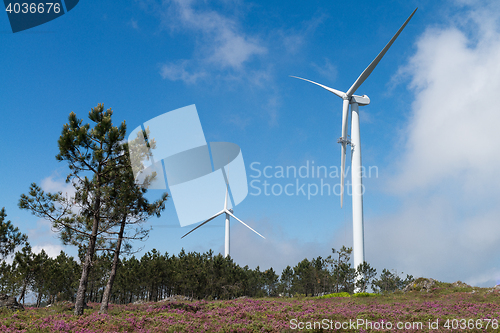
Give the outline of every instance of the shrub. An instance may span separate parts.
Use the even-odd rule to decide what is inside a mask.
[[[357,293],[352,295],[352,297],[370,297],[379,296],[379,294],[374,293],[362,292],[361,293]]]
[[[334,293],[321,296],[316,297],[320,299],[326,298],[339,297],[350,297],[351,295],[349,293],[345,292],[342,292],[338,293]]]

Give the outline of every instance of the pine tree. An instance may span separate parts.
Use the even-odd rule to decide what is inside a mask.
[[[339,252],[332,248],[332,253],[338,255],[338,259],[332,258],[330,255],[327,259],[327,261],[331,266],[331,272],[333,277],[334,283],[334,288],[335,292],[347,292],[352,293],[354,290],[354,283],[356,271],[355,269],[351,267],[350,260],[350,256],[352,252],[352,248],[348,248],[343,245]]]
[[[314,268],[310,261],[306,258],[300,262],[293,268],[294,272],[294,289],[296,293],[308,295],[313,294],[314,288]]]
[[[37,296],[36,307],[40,307],[44,294],[46,294],[48,279],[47,268],[49,260],[50,259],[44,250],[42,248],[42,251],[34,257],[33,262],[33,274],[34,274],[32,286],[32,290],[38,294]]]
[[[359,264],[356,270],[356,275],[359,277],[356,282],[356,288],[361,292],[366,292],[367,289],[371,282],[375,277],[377,273],[376,274],[376,269],[371,267],[365,260],[362,264]]]
[[[32,253],[32,249],[29,243],[27,243],[20,252],[16,252],[13,263],[15,264],[18,272],[22,281],[22,286],[21,293],[19,297],[19,303],[22,300],[24,306],[25,296],[28,289],[33,282],[35,273],[33,260],[34,261],[35,254]]]
[[[293,283],[294,273],[291,267],[287,266],[282,272],[280,279],[279,292],[284,296],[290,297],[291,295]]]
[[[4,260],[8,256],[13,253],[16,247],[24,244],[27,240],[27,236],[19,231],[18,227],[14,227],[10,221],[5,221],[6,217],[5,208],[0,209],[0,260]]]
[[[111,119],[113,113],[112,109],[105,110],[101,103],[96,108],[92,108],[89,114],[89,120],[95,124],[92,128],[72,112],[69,116],[69,122],[63,126],[62,133],[58,141],[59,153],[56,157],[58,161],[67,161],[70,171],[65,181],[72,184],[76,190],[74,198],[63,197],[62,193],[52,194],[43,192],[36,184],[32,184],[29,196],[21,195],[20,208],[30,209],[34,214],[51,220],[53,228],[59,231],[61,239],[66,243],[85,242],[87,251],[82,266],[82,271],[75,304],[75,315],[82,315],[83,311],[88,282],[88,278],[98,238],[105,230],[107,226],[101,223],[105,214],[103,208],[105,200],[104,195],[104,189],[111,184],[116,173],[115,167],[122,164],[116,162],[125,156],[125,148],[122,143],[126,133],[126,127],[124,122],[118,127],[114,126]],[[78,208],[78,213],[73,212],[73,208]]]
[[[144,240],[148,237],[149,230],[142,228],[141,224],[155,214],[158,218],[165,207],[165,202],[168,196],[165,192],[160,199],[150,204],[144,195],[146,194],[147,183],[140,186],[136,183],[133,173],[127,144],[125,144],[125,152],[121,159],[115,161],[118,165],[112,170],[113,179],[111,183],[103,189],[103,205],[106,212],[106,220],[109,228],[104,232],[108,235],[115,236],[110,238],[105,242],[103,250],[109,250],[113,255],[113,260],[109,278],[103,296],[99,313],[106,313],[107,311],[112,289],[116,275],[119,261],[119,257],[122,252],[129,252],[131,248],[130,241],[135,240]],[[145,182],[151,181],[153,177],[148,177]]]
[[[277,295],[278,285],[278,281],[279,277],[274,271],[272,267],[271,268],[263,272],[264,285],[267,295],[272,297]]]

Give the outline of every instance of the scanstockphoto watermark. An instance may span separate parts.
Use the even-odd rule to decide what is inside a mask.
[[[293,165],[281,166],[264,165],[260,162],[254,162],[250,164],[250,172],[249,177],[253,179],[250,182],[250,195],[257,196],[261,195],[270,196],[305,196],[309,201],[312,197],[319,196],[329,196],[333,195],[337,196],[341,196],[341,168],[337,166],[316,165],[314,161],[307,160],[303,165],[297,166]],[[361,169],[361,174],[362,178],[378,178],[378,166],[373,166],[363,167]],[[352,188],[351,183],[347,176],[351,170],[347,167],[344,174],[346,180],[344,193],[348,195],[352,195]],[[364,186],[362,185],[362,193],[366,192]]]
[[[296,318],[292,318],[288,324],[291,330],[345,330],[354,330],[377,331],[381,330],[386,331],[388,330],[393,331],[402,330],[409,331],[423,331],[424,327],[428,331],[455,331],[459,329],[464,330],[486,330],[490,328],[498,331],[499,325],[498,319],[484,318],[447,318],[446,320],[434,319],[429,319],[426,321],[399,321],[395,322],[379,319],[374,321],[360,318],[341,321],[336,321],[326,318],[319,321],[302,321]]]
[[[403,321],[395,322],[382,320],[373,321],[362,319],[351,319],[344,321],[334,321],[326,318],[320,321],[301,321],[295,318],[290,320],[289,324],[291,330],[362,330],[376,330],[374,331],[383,330],[414,330],[418,331],[423,330],[424,327],[431,329],[437,329],[439,326],[438,320],[430,322],[430,319],[427,323],[421,322],[401,322]]]

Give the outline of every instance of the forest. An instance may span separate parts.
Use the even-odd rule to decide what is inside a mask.
[[[140,301],[157,301],[173,295],[181,295],[194,299],[217,300],[243,297],[269,297],[318,296],[330,293],[372,290],[378,292],[400,290],[414,278],[408,274],[403,280],[397,272],[384,269],[378,278],[375,269],[365,262],[354,269],[350,262],[351,248],[343,247],[326,256],[303,260],[293,267],[287,266],[280,274],[271,268],[264,270],[241,267],[231,258],[209,252],[201,253],[181,251],[177,254],[163,254],[154,249],[137,259],[134,255],[133,242],[146,240],[150,231],[143,225],[151,216],[160,216],[169,197],[166,192],[153,203],[146,199],[147,186],[154,176],[144,178],[143,183],[138,185],[131,168],[150,158],[150,152],[134,148],[140,146],[125,140],[126,124],[112,125],[112,110],[100,104],[89,112],[90,123],[85,123],[71,112],[58,141],[59,153],[55,159],[67,163],[69,172],[66,180],[74,189],[74,194],[47,193],[35,183],[19,198],[19,208],[27,210],[37,217],[48,220],[63,244],[77,246],[79,255],[76,259],[62,252],[55,258],[51,258],[43,251],[34,254],[27,238],[8,219],[4,208],[0,212],[0,292],[17,297],[23,304],[29,293],[36,295],[36,307],[61,301],[69,301],[75,304],[74,315],[81,315],[87,302],[101,303],[99,313],[107,313],[108,303],[125,304]],[[155,139],[148,140],[147,127],[135,140],[146,140],[149,149],[155,149]],[[7,263],[6,257],[13,257],[12,263]]]
[[[232,299],[240,297],[317,296],[337,292],[353,293],[355,286],[355,274],[361,270],[355,271],[348,262],[351,248],[342,247],[335,258],[331,256],[303,260],[293,267],[288,266],[278,275],[272,268],[262,271],[258,268],[240,267],[229,257],[225,258],[220,254],[216,255],[211,251],[202,254],[194,252],[187,253],[183,250],[177,255],[162,254],[154,249],[146,253],[140,259],[133,256],[120,260],[110,300],[111,303],[124,304],[140,301],[158,301],[173,295],[181,295],[197,300]],[[36,306],[44,305],[64,300],[74,302],[82,268],[78,261],[62,252],[55,258],[50,258],[43,250],[38,254],[33,254],[28,244],[22,250],[16,253],[12,264],[3,263],[0,267],[0,292],[18,296],[20,302],[24,302],[27,292],[34,292],[37,297]],[[85,300],[89,302],[101,303],[112,264],[112,259],[109,255],[103,254],[94,258],[88,281],[89,285]],[[375,277],[375,270],[370,268],[364,282],[366,288],[370,285],[375,292],[400,290],[413,279],[408,275],[404,280],[394,272],[385,269],[377,280]]]

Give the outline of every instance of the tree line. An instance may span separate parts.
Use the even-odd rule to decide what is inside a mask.
[[[99,104],[88,113],[89,122],[85,123],[71,112],[59,138],[57,160],[67,164],[69,171],[65,181],[72,186],[74,194],[46,193],[36,183],[32,183],[27,193],[20,196],[19,207],[51,222],[52,229],[57,232],[63,244],[78,246],[79,261],[62,252],[57,258],[49,258],[45,252],[34,254],[25,236],[7,220],[4,208],[0,212],[0,229],[1,291],[16,295],[23,301],[28,291],[37,293],[37,305],[62,300],[69,300],[75,303],[74,315],[81,315],[86,301],[100,302],[100,312],[106,314],[109,302],[126,303],[138,300],[157,300],[170,295],[183,295],[194,298],[226,299],[243,296],[250,297],[303,294],[308,296],[332,292],[366,290],[371,283],[373,289],[388,290],[403,283],[397,274],[384,270],[380,279],[372,283],[377,272],[366,263],[354,269],[349,264],[351,249],[343,247],[326,258],[305,259],[293,267],[287,267],[279,277],[272,269],[262,271],[238,266],[231,259],[209,252],[203,254],[182,252],[177,255],[161,254],[154,249],[138,259],[133,256],[133,240],[146,240],[150,231],[142,226],[150,217],[161,215],[168,197],[166,192],[152,203],[145,198],[148,185],[156,178],[154,174],[136,179],[134,174],[144,169],[144,162],[150,159],[156,146],[155,140],[149,137],[147,128],[140,132],[130,143],[125,140],[126,128],[125,121],[115,127],[112,121],[113,111]],[[25,246],[15,254],[13,264],[8,264],[2,260],[18,246]]]
[[[376,271],[366,262],[355,270],[349,264],[351,249],[343,246],[341,250],[325,258],[320,257],[303,260],[293,267],[287,266],[279,275],[271,268],[261,271],[259,267],[251,269],[247,266],[241,267],[230,258],[209,251],[205,253],[191,252],[187,253],[183,250],[177,255],[162,254],[155,249],[145,253],[140,259],[133,256],[119,260],[117,272],[109,301],[118,304],[124,304],[139,301],[158,301],[173,295],[181,295],[194,299],[214,300],[231,299],[244,296],[251,297],[291,297],[299,295],[316,296],[338,292],[354,293],[356,286],[360,292],[367,291],[369,287],[378,292],[399,290],[414,279],[409,275],[404,280],[396,273],[385,269],[377,280]],[[49,257],[43,250],[35,255],[28,243],[19,251],[15,253],[12,264],[2,263],[0,267],[0,292],[18,296],[20,302],[24,303],[26,295],[31,292],[36,294],[36,306],[62,301],[75,302],[82,268],[83,254],[79,262],[62,251],[56,258]],[[92,269],[89,275],[85,301],[102,303],[111,271],[113,256],[107,253],[94,256]],[[356,274],[362,276],[356,280]]]

